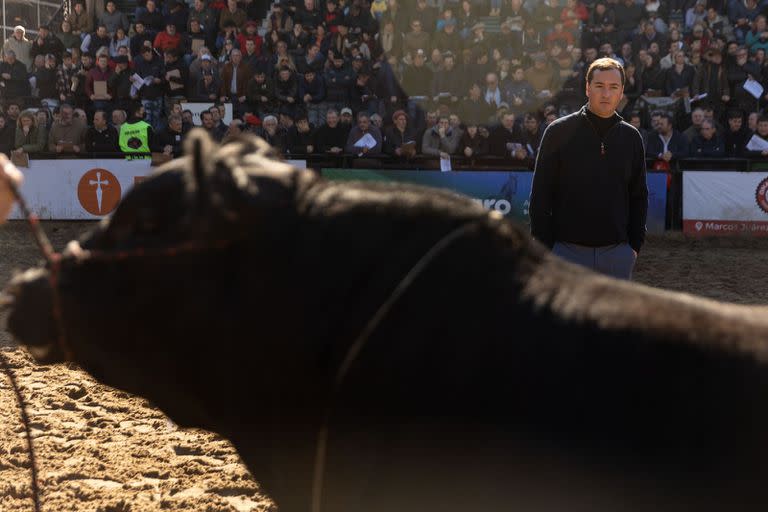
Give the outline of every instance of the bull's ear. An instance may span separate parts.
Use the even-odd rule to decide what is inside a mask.
[[[194,186],[195,202],[197,206],[203,209],[210,203],[210,191],[209,180],[211,173],[211,164],[214,151],[215,145],[206,131],[201,128],[195,128],[186,136],[185,143],[184,153],[190,156],[194,180]]]

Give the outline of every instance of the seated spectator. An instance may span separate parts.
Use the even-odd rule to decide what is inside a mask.
[[[109,52],[110,57],[114,58],[120,54],[120,48],[124,47],[128,49],[128,53],[130,53],[130,38],[122,28],[118,28],[112,37],[110,41]]]
[[[180,34],[176,30],[176,26],[172,23],[167,23],[165,26],[165,30],[157,34],[154,39],[153,46],[161,54],[168,50],[176,50],[180,48],[182,44],[182,39]]]
[[[650,158],[655,158],[660,161],[666,162],[667,166],[674,159],[685,158],[689,153],[688,144],[686,138],[679,132],[673,128],[672,116],[665,112],[660,114],[656,127],[656,134],[649,134],[646,150],[646,156]]]
[[[338,154],[343,152],[349,132],[350,126],[345,126],[340,123],[339,114],[335,109],[329,109],[325,115],[326,123],[321,126],[315,131],[314,138],[314,145],[317,153],[325,153]]]
[[[459,142],[458,153],[468,158],[477,158],[485,156],[489,153],[489,147],[488,138],[482,135],[477,124],[475,123],[467,123],[466,128]]]
[[[187,95],[186,90],[186,85],[188,81],[188,68],[183,61],[179,57],[179,51],[171,49],[164,52],[164,56],[165,72],[164,76],[166,87],[166,97],[176,99],[185,99]]]
[[[93,31],[94,15],[86,10],[84,4],[78,0],[74,5],[69,15],[69,20],[72,29],[72,33],[82,39]]]
[[[287,67],[282,67],[279,72],[277,80],[275,82],[275,98],[278,100],[280,107],[285,109],[292,114],[294,112],[298,94],[298,82],[293,72]]]
[[[228,125],[223,121],[223,117],[222,110],[220,110],[218,105],[210,107],[208,111],[211,113],[213,122],[213,129],[214,137],[217,141],[221,141],[228,131]]]
[[[438,157],[444,159],[448,158],[455,153],[456,153],[461,135],[457,130],[453,130],[450,126],[449,116],[443,115],[439,116],[437,124],[424,133],[422,141],[422,153],[426,156]]]
[[[464,93],[465,88],[464,84],[465,82],[463,74],[455,65],[455,56],[450,53],[443,56],[443,67],[433,74],[431,90],[431,96],[434,102],[440,101],[442,99],[453,106],[458,104],[459,99]]]
[[[345,147],[345,152],[361,156],[376,156],[381,154],[383,143],[381,133],[378,128],[371,124],[369,115],[364,112],[359,112],[357,118],[357,125],[350,130]],[[374,139],[375,143],[372,147],[362,144],[363,139],[368,135]]]
[[[699,134],[695,136],[691,142],[689,151],[690,157],[703,158],[716,158],[725,156],[725,147],[722,137],[716,132],[716,128],[713,121],[706,119],[702,121]]]
[[[314,128],[309,122],[307,115],[302,111],[295,117],[295,124],[287,131],[288,154],[295,155],[308,155],[314,153],[314,144],[312,132]]]
[[[112,126],[116,129],[119,134],[120,128],[127,119],[127,115],[125,110],[117,109],[112,111],[111,120]]]
[[[278,126],[278,121],[276,117],[272,115],[268,115],[263,119],[261,127],[257,131],[257,135],[264,139],[268,143],[277,151],[282,154],[286,154],[287,148],[287,137],[285,131]]]
[[[757,125],[757,129],[750,139],[756,137],[760,138],[763,142],[768,143],[768,116],[762,115],[758,118]],[[744,156],[748,158],[763,159],[768,157],[768,150],[754,150],[747,147],[744,152]]]
[[[92,126],[87,129],[84,142],[85,152],[96,154],[95,156],[118,153],[120,149],[118,142],[118,132],[113,126],[109,126],[107,120],[107,113],[101,109],[94,112]]]
[[[181,156],[182,152],[182,144],[184,136],[186,133],[183,126],[182,115],[175,113],[168,115],[168,122],[165,128],[157,133],[155,147],[160,151],[175,158]]]
[[[62,44],[63,48],[70,50],[73,48],[79,48],[81,41],[80,37],[72,32],[72,26],[68,19],[64,19],[61,23],[60,27],[60,32],[57,33],[56,36]]]
[[[511,158],[521,161],[527,159],[529,156],[524,144],[524,140],[522,132],[515,123],[515,117],[513,113],[509,112],[502,116],[501,124],[493,128],[490,134],[489,141],[489,149],[492,156]]]
[[[699,135],[702,124],[705,118],[703,108],[697,106],[691,113],[691,126],[686,129],[683,133],[685,137],[689,144],[697,135]]]
[[[9,51],[13,52],[17,60],[21,62],[26,70],[31,66],[33,60],[32,49],[32,43],[26,36],[26,29],[20,25],[15,26],[11,35],[8,39],[5,40],[2,46],[4,55],[5,53],[6,57]]]
[[[416,130],[410,125],[406,112],[402,110],[397,110],[392,117],[394,125],[385,128],[383,136],[384,140],[384,153],[394,157],[409,158],[415,156],[417,147],[416,140]]]
[[[148,32],[153,36],[165,29],[165,21],[163,15],[158,9],[154,0],[146,0],[146,10],[138,17],[138,21],[142,22]]]
[[[130,39],[130,51],[132,58],[135,58],[141,54],[143,50],[147,45],[152,46],[154,39],[153,35],[151,33],[147,32],[144,24],[141,20],[137,20],[134,24],[134,34]]]
[[[735,110],[730,110],[727,114],[727,121],[728,127],[724,135],[724,143],[727,157],[742,157],[751,134],[744,124],[743,113]]]
[[[248,108],[253,112],[263,118],[269,112],[274,112],[276,108],[276,102],[274,86],[272,82],[266,75],[265,70],[259,69],[249,81],[247,86],[246,93]]]
[[[177,0],[168,0],[165,6],[167,13],[165,21],[167,26],[169,23],[174,25],[178,34],[185,34],[187,30],[187,26],[189,13],[186,2]]]
[[[108,89],[112,91],[113,97],[112,107],[117,108],[124,109],[128,108],[132,100],[131,95],[131,89],[132,85],[131,78],[132,72],[129,68],[128,56],[120,55],[113,59],[115,66],[114,73],[108,78]]]
[[[242,64],[242,53],[238,50],[231,50],[230,61],[223,66],[221,74],[222,76],[220,94],[220,102],[231,102],[235,111],[235,116],[240,116],[245,112],[247,83],[251,77],[252,72],[246,65]]]
[[[64,154],[68,153],[75,154],[83,152],[83,148],[84,137],[87,127],[85,121],[74,117],[74,110],[72,106],[68,104],[62,104],[59,110],[59,119],[54,122],[51,128],[48,139],[48,151],[60,154]]]
[[[17,60],[15,51],[4,47],[3,51],[5,56],[4,60],[0,65],[0,86],[4,87],[4,93],[5,97],[12,99],[24,97],[30,95],[30,85],[26,66],[19,60]]]
[[[543,125],[537,112],[527,112],[524,117],[523,126],[523,139],[527,151],[532,164],[535,160],[541,140],[543,136]]]
[[[38,97],[50,107],[58,106],[59,100],[57,86],[57,62],[56,58],[52,53],[45,56],[45,66],[37,70],[36,75],[38,90]]]
[[[90,53],[95,55],[101,48],[110,48],[111,38],[105,26],[100,25],[95,32],[85,37],[80,47],[81,51],[84,53]]]
[[[21,153],[37,153],[45,150],[47,139],[47,133],[44,127],[39,127],[33,111],[25,110],[20,115],[18,119],[15,134],[14,152]]]
[[[86,93],[92,104],[92,108],[97,109],[103,109],[111,111],[111,100],[113,96],[108,87],[113,72],[108,65],[108,58],[105,54],[97,58],[97,65],[92,68],[86,77]],[[104,82],[107,86],[107,91],[103,97],[97,97],[94,87],[94,82]]]
[[[241,32],[244,28],[247,19],[247,14],[243,10],[239,8],[236,0],[227,0],[227,7],[220,12],[219,19],[219,29],[223,31],[228,24],[231,24]]]
[[[315,125],[319,124],[324,114],[323,101],[326,95],[325,86],[322,76],[319,76],[314,68],[307,67],[304,71],[299,83],[298,92],[298,96],[307,112],[308,117],[310,124]]]
[[[114,0],[109,0],[106,3],[104,12],[98,17],[98,25],[102,25],[105,26],[109,34],[115,34],[118,29],[122,29],[126,34],[128,32],[130,25],[127,17],[125,13],[119,11]]]
[[[685,53],[679,49],[674,56],[674,65],[666,71],[665,84],[665,92],[667,96],[673,96],[677,97],[689,94],[693,87],[695,72],[694,67],[685,62]]]
[[[60,40],[49,31],[48,26],[44,25],[40,25],[37,36],[32,43],[30,55],[33,58],[38,55],[44,55],[52,54],[58,56],[64,51],[64,47]]]

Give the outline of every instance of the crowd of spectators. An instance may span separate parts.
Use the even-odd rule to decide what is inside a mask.
[[[146,130],[145,139],[132,148],[178,155],[184,135],[196,122],[220,141],[246,131],[258,133],[285,155],[349,154],[367,158],[382,155],[404,160],[422,157],[500,157],[521,165],[532,165],[546,124],[583,106],[585,69],[599,56],[614,57],[626,67],[626,85],[620,113],[643,133],[649,158],[657,159],[660,168],[675,158],[732,156],[767,157],[768,152],[746,146],[754,134],[768,140],[768,118],[762,115],[768,83],[768,0],[536,0],[285,0],[275,3],[259,0],[140,0],[134,12],[121,12],[114,0],[75,3],[69,16],[55,27],[39,26],[33,36],[20,24],[3,44],[0,68],[0,152],[108,153],[126,150],[121,130]],[[209,103],[214,106],[195,117],[184,102]]]

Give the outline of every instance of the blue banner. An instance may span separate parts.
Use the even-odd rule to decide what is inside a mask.
[[[525,223],[529,223],[528,210],[533,174],[529,171],[461,171],[442,172],[426,171],[391,170],[337,169],[322,169],[322,175],[331,180],[386,181],[408,182],[425,186],[449,189],[473,198],[486,208],[497,211],[507,217]],[[666,173],[648,173],[649,203],[648,228],[649,232],[663,232],[665,225],[666,199]]]

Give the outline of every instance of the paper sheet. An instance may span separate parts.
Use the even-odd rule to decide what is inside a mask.
[[[441,156],[440,161],[440,168],[441,172],[447,172],[452,171],[450,156],[449,158],[442,158]]]
[[[371,149],[376,147],[377,143],[374,137],[368,133],[367,133],[357,141],[354,145],[354,147],[361,148],[366,148]]]
[[[767,141],[756,134],[752,136],[745,148],[751,151],[764,151],[768,150],[768,141]]]
[[[749,78],[744,82],[743,87],[744,89],[757,99],[760,99],[764,91],[763,86],[758,82],[751,78]]]

